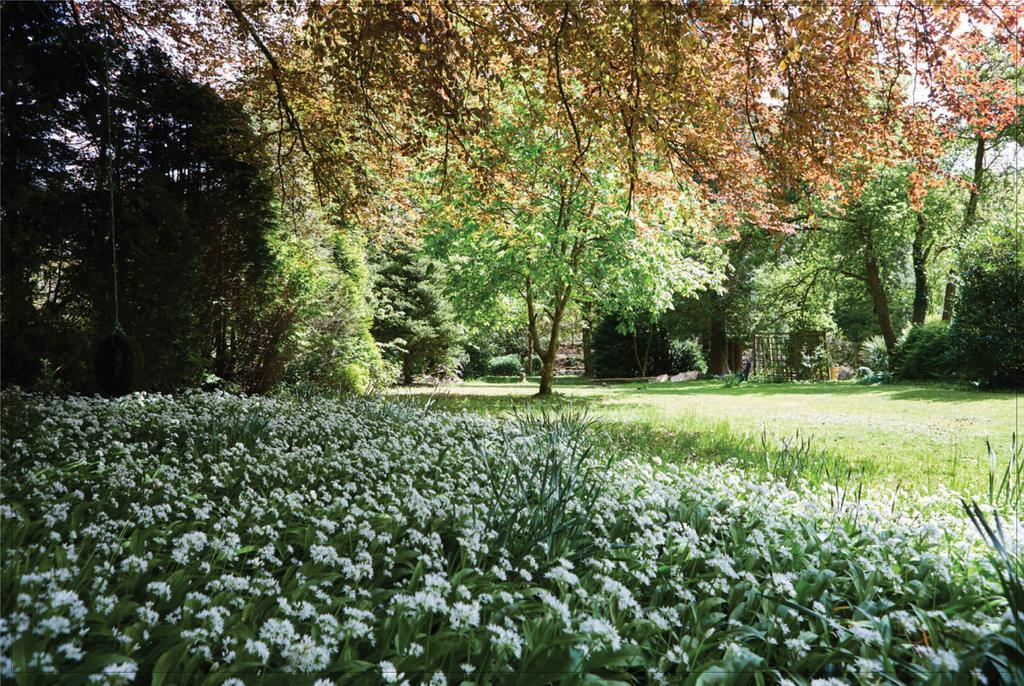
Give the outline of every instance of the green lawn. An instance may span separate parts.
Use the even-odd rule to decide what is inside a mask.
[[[646,450],[670,456],[681,453],[704,459],[724,458],[743,452],[750,459],[763,460],[762,435],[767,431],[772,447],[783,439],[810,438],[812,453],[837,459],[872,482],[889,481],[933,491],[939,488],[978,491],[986,487],[989,471],[986,438],[991,442],[1001,463],[1006,464],[1017,423],[1017,397],[1011,393],[990,393],[948,386],[919,384],[861,385],[850,383],[790,384],[746,384],[728,389],[720,380],[676,383],[627,383],[603,385],[564,377],[556,383],[557,397],[542,404],[585,403],[596,417],[605,420],[620,440],[642,443]],[[396,390],[396,394],[431,394],[442,407],[489,413],[508,411],[531,403],[536,384],[502,380],[476,381],[434,389],[421,386]]]

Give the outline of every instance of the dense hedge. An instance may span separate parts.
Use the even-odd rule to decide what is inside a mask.
[[[696,370],[703,374],[707,372],[707,364],[704,353],[699,343],[694,339],[674,340],[661,325],[638,325],[634,333],[623,333],[618,330],[619,322],[613,318],[607,318],[596,327],[592,341],[592,352],[595,375],[600,378],[627,378],[675,373]],[[647,369],[640,369],[646,355]]]
[[[672,373],[696,370],[702,374],[707,373],[708,366],[703,352],[698,342],[692,338],[685,340],[674,340],[670,342],[671,368]]]
[[[661,327],[646,325],[637,326],[635,333],[622,333],[617,328],[619,322],[613,318],[606,318],[595,328],[592,340],[592,357],[595,375],[600,378],[620,378],[669,373],[672,367],[669,337]],[[648,364],[646,371],[639,368],[646,351]]]
[[[492,330],[477,331],[470,335],[464,344],[464,355],[462,365],[462,378],[475,378],[485,376],[491,373],[489,369],[491,360],[496,357],[514,354],[521,357],[527,353],[526,338],[523,331],[509,328],[499,328]]]
[[[972,254],[964,271],[953,323],[950,330],[951,356],[961,373],[988,386],[1024,388],[1024,283],[1024,258],[1011,240]]]
[[[488,374],[496,376],[515,376],[520,374],[523,369],[522,362],[518,354],[509,354],[490,358],[487,365],[487,370]]]

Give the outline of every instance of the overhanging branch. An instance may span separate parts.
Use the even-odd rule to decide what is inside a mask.
[[[296,135],[301,149],[310,162],[311,170],[318,195],[322,200],[321,185],[314,158],[299,120],[289,101],[281,78],[282,72],[279,61],[263,40],[253,24],[245,15],[235,0],[224,0],[227,7],[238,22],[244,33],[254,42],[269,64],[271,76],[274,83],[277,99],[283,110],[290,130]]]

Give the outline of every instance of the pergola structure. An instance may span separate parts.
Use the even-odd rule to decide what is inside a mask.
[[[754,333],[753,338],[753,360],[751,373],[769,381],[828,380],[830,364],[824,331],[800,331],[787,333],[779,332]]]

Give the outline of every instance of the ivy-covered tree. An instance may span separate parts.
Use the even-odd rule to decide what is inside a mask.
[[[375,339],[381,347],[384,358],[395,362],[399,368],[402,383],[410,385],[418,374],[453,373],[456,362],[460,332],[453,309],[445,298],[436,263],[406,242],[391,242],[382,252],[373,279],[376,308],[372,332]]]

